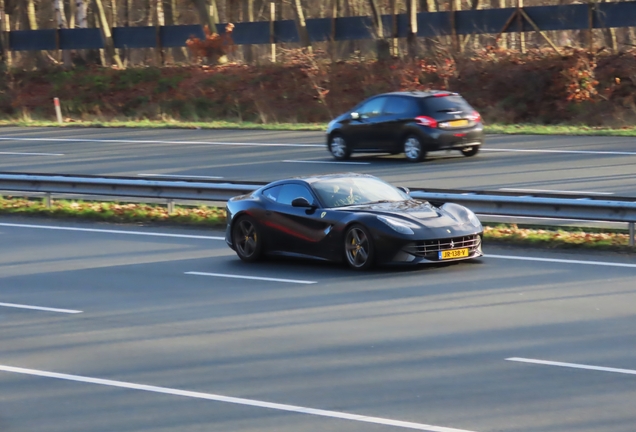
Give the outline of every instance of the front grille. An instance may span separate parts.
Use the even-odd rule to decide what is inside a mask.
[[[403,250],[409,254],[430,259],[437,259],[439,252],[444,250],[465,248],[469,248],[471,254],[480,246],[481,240],[480,234],[445,239],[419,241],[417,242],[408,244]]]

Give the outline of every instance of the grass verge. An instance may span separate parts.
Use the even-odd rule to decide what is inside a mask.
[[[79,120],[67,121],[61,125],[56,121],[24,119],[4,119],[0,121],[0,126],[37,127],[64,127],[68,128],[77,127],[108,128],[142,128],[205,129],[233,129],[256,130],[305,131],[326,131],[327,123],[267,123],[235,122],[219,120],[203,122],[180,121],[171,119],[161,120]],[[525,124],[506,125],[502,124],[487,124],[484,131],[488,134],[537,135],[605,136],[613,136],[636,137],[636,127],[611,128],[601,127],[565,125],[547,125]]]
[[[169,214],[166,205],[108,202],[93,202],[58,200],[53,201],[51,208],[46,208],[43,200],[26,198],[0,197],[0,214],[7,214],[25,216],[34,216],[103,222],[161,224],[212,227],[223,227],[227,218],[223,208],[200,206],[176,206],[173,213]],[[613,230],[591,230],[586,232],[573,228],[558,229],[540,228],[523,228],[516,225],[488,224],[484,226],[484,239],[491,242],[537,246],[545,248],[582,248],[630,252],[628,234]]]

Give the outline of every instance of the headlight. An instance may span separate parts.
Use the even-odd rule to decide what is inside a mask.
[[[411,235],[415,234],[411,227],[417,227],[416,225],[408,223],[408,222],[397,219],[384,216],[377,216],[377,219],[381,221],[396,231],[403,234]]]
[[[468,217],[468,221],[473,225],[477,227],[481,227],[481,223],[480,221],[477,217],[472,211],[467,209]]]
[[[451,214],[456,221],[462,223],[468,223],[474,226],[479,228],[481,227],[481,223],[475,214],[469,209],[463,206],[453,203],[445,203],[442,207],[444,210]]]

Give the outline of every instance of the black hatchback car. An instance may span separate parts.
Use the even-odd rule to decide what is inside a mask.
[[[425,92],[396,92],[377,95],[366,100],[330,122],[327,131],[327,147],[336,160],[345,160],[354,152],[387,152],[393,154],[404,153],[409,161],[418,162],[423,160],[429,151],[456,149],[466,156],[475,156],[484,142],[483,126],[480,114],[463,98],[459,94],[445,91],[427,91]]]

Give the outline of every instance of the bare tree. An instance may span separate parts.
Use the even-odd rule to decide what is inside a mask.
[[[306,48],[309,53],[313,52],[307,29],[304,14],[303,8],[300,0],[292,0],[292,6],[296,20],[297,27],[302,47]]]
[[[407,14],[408,24],[407,39],[408,53],[410,57],[417,57],[417,34],[418,30],[417,19],[417,4],[416,0],[406,0],[407,4]]]
[[[390,45],[386,38],[385,38],[383,25],[381,17],[382,13],[377,0],[368,0],[372,13],[374,28],[376,35],[376,42],[377,56],[379,60],[390,58]]]
[[[87,6],[84,0],[76,0],[76,16],[77,24],[79,28],[88,28]]]
[[[200,19],[201,24],[207,26],[211,32],[216,32],[216,24],[218,24],[218,10],[216,6],[216,0],[211,0],[211,4],[206,0],[191,0],[191,1],[195,7]]]
[[[54,0],[53,5],[55,18],[58,29],[67,29],[68,26],[64,9],[64,3],[60,0]],[[71,58],[69,50],[62,50],[62,56],[63,62],[65,67],[71,67]]]
[[[102,0],[94,0],[95,4],[97,8],[97,13],[104,36],[106,44],[106,50],[108,54],[115,62],[118,67],[123,68],[123,65],[119,56],[115,51],[110,26],[107,19],[103,5]]]
[[[254,0],[243,0],[243,22],[254,22]],[[243,48],[244,59],[245,63],[252,63],[254,60],[254,52],[253,47],[249,44],[245,44]]]

